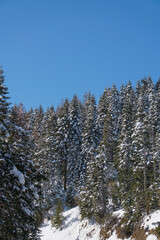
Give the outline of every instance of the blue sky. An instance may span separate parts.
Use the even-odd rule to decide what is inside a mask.
[[[134,86],[136,81],[146,76],[151,75],[153,81],[156,82],[160,76],[160,0],[69,0],[0,0],[0,64],[5,72],[6,80],[6,86],[9,88],[10,102],[19,104],[21,101],[28,110],[31,107],[37,107],[41,104],[45,108],[53,104],[56,108],[61,103],[61,99],[68,97],[70,100],[75,93],[82,99],[85,92],[89,91],[96,96],[97,101],[103,92],[104,88],[110,86],[114,83],[119,87],[122,83],[127,83],[130,79]]]

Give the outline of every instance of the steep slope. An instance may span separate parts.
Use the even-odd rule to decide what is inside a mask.
[[[113,213],[109,221],[103,226],[102,227],[100,232],[101,240],[107,240],[105,239],[112,240],[160,240],[160,210],[158,210],[144,217],[137,225],[137,226],[133,232],[132,236],[128,237],[130,238],[125,238],[123,222],[123,217],[124,211],[120,210]],[[115,218],[116,216],[116,220],[115,222]],[[113,219],[114,221],[110,220]]]
[[[75,207],[63,213],[64,218],[64,222],[62,228],[62,230],[57,230],[54,226],[52,229],[51,225],[51,221],[46,221],[42,227],[41,230],[42,231],[41,236],[41,240],[85,240],[89,239],[98,240],[99,238],[100,226],[86,219],[82,221],[81,222],[81,217],[79,212],[79,208]]]
[[[92,222],[91,220],[85,219],[81,221],[81,215],[80,217],[79,207],[76,207],[64,212],[63,215],[64,219],[62,228],[59,230],[54,227],[51,226],[51,221],[46,220],[44,224],[41,229],[42,233],[41,234],[41,240],[90,240],[88,239],[97,240],[101,239],[116,240],[133,240],[131,239],[138,240],[159,240],[157,231],[160,223],[160,210],[156,211],[149,215],[145,217],[144,218],[137,230],[132,237],[128,238],[120,238],[118,233],[116,229],[110,229],[107,234],[107,237],[103,238],[105,237],[100,238],[100,234],[101,226]],[[123,211],[116,211],[113,215],[119,217],[120,219],[123,215]]]

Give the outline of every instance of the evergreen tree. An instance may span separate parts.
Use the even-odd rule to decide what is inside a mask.
[[[99,159],[99,155],[98,157],[94,157],[94,153],[87,165],[86,173],[85,184],[81,189],[80,194],[80,210],[82,217],[82,218],[86,217],[90,218],[94,216],[97,221],[103,220],[101,219],[105,216],[106,210],[106,204],[105,187],[104,177],[103,175],[104,171],[103,167],[104,167],[103,163],[99,161],[103,158]]]
[[[85,170],[87,166],[87,164],[90,160],[92,155],[95,151],[99,141],[98,138],[96,128],[96,121],[97,117],[96,104],[95,97],[93,96],[89,93],[85,100],[83,108],[84,112],[84,120],[82,128],[82,154],[81,173],[81,183],[83,184],[85,177]]]
[[[121,131],[119,141],[114,159],[116,166],[118,174],[118,185],[117,189],[119,194],[115,194],[119,197],[121,204],[121,205],[125,210],[126,214],[129,214],[129,216],[132,216],[133,206],[133,197],[132,190],[133,184],[132,180],[133,168],[133,164],[132,160],[133,156],[132,139],[133,129],[134,124],[135,106],[135,94],[130,82],[129,82],[125,89],[125,97],[124,102],[121,119]]]
[[[44,152],[45,163],[44,167],[45,175],[46,178],[43,185],[43,192],[45,203],[45,208],[47,209],[51,208],[54,204],[54,203],[56,196],[57,187],[55,183],[55,172],[56,146],[56,137],[57,121],[57,117],[54,110],[53,106],[47,110],[45,114],[44,129],[44,143],[45,147]]]
[[[101,140],[103,132],[104,123],[107,113],[109,105],[109,95],[111,90],[110,89],[109,87],[107,91],[106,87],[105,89],[102,96],[100,97],[97,111],[97,121],[96,125],[97,131],[99,135],[99,140]]]
[[[4,77],[2,69],[0,65],[0,177],[1,175],[0,182],[0,231],[0,235],[1,239],[8,239],[10,234],[11,237],[13,234],[12,230],[6,228],[9,227],[9,219],[10,215],[9,208],[11,201],[12,197],[12,193],[10,189],[9,188],[8,183],[10,183],[10,171],[12,168],[12,160],[11,160],[9,143],[8,143],[10,138],[8,113],[9,109],[9,103],[7,102],[8,98],[7,93],[8,95],[8,89],[5,87],[4,82]]]
[[[37,199],[38,195],[33,183],[33,178],[35,171],[34,166],[30,160],[30,153],[28,147],[28,139],[25,130],[21,127],[10,121],[8,117],[9,113],[9,104],[7,101],[7,89],[4,84],[4,79],[3,72],[1,69],[0,74],[0,125],[1,137],[0,158],[0,172],[1,176],[0,193],[0,237],[2,240],[17,239],[15,240],[26,239],[38,239],[36,217],[35,213],[36,209],[35,202]],[[31,172],[33,173],[31,178]],[[17,118],[18,121],[18,115]]]
[[[160,206],[160,202],[159,198],[160,192],[160,155],[160,79],[155,86],[155,98],[154,115],[154,124],[155,124],[154,128],[155,132],[154,137],[155,137],[154,142],[153,152],[154,170],[154,188],[155,200],[155,208],[159,208]]]
[[[81,138],[82,124],[81,109],[81,105],[79,100],[77,96],[75,94],[69,106],[69,112],[70,132],[70,144],[69,148],[70,156],[68,160],[68,164],[67,179],[68,179],[67,183],[68,187],[67,194],[67,201],[72,202],[75,195],[77,193],[80,186],[80,173],[82,156],[81,155]]]
[[[31,131],[32,131],[32,136],[34,140],[33,149],[32,159],[35,165],[39,172],[39,178],[38,176],[37,186],[39,190],[39,206],[41,210],[41,213],[43,216],[44,212],[43,203],[44,199],[43,190],[43,186],[45,179],[45,167],[44,169],[45,163],[45,149],[44,130],[44,111],[41,105],[38,109],[37,107],[34,111],[33,127]]]
[[[114,84],[113,87],[110,92],[109,99],[109,104],[107,114],[105,119],[104,122],[103,136],[102,140],[101,145],[105,147],[102,148],[105,149],[105,153],[106,157],[109,162],[113,162],[113,158],[115,153],[115,149],[117,145],[119,129],[119,118],[120,112],[119,99],[119,95],[118,91],[115,86]]]
[[[18,105],[15,112],[15,106],[11,109],[10,114],[10,119],[11,123],[10,130],[12,138],[10,143],[11,145],[12,151],[11,155],[12,161],[13,166],[11,171],[12,175],[12,182],[14,182],[14,186],[12,186],[13,198],[12,202],[13,206],[12,206],[16,213],[16,219],[15,224],[18,219],[18,224],[14,226],[14,229],[19,229],[16,234],[16,239],[37,239],[38,228],[37,222],[36,215],[39,211],[37,205],[39,197],[37,192],[38,192],[35,182],[38,174],[37,170],[31,159],[32,153],[33,155],[32,148],[32,141],[28,131],[24,128],[25,124],[25,110],[22,114],[21,109],[21,103],[18,108]]]
[[[60,179],[58,180],[63,186],[63,190],[66,194],[67,188],[67,178],[68,164],[70,156],[70,150],[69,152],[70,146],[70,130],[69,111],[69,103],[67,98],[64,103],[59,110],[58,114],[57,123],[56,142],[56,159],[55,163],[57,179]]]
[[[133,181],[135,182],[134,187],[134,194],[135,214],[141,215],[143,211],[149,212],[151,209],[151,192],[150,188],[153,182],[154,168],[153,153],[152,148],[154,140],[154,125],[153,120],[150,125],[149,118],[153,116],[153,102],[151,103],[153,96],[150,91],[153,90],[152,82],[150,78],[142,80],[142,84],[140,94],[138,99],[137,108],[137,112],[135,116],[136,118],[133,135],[132,134],[133,139],[133,143],[134,151],[133,158],[134,164]],[[141,195],[137,195],[137,191],[141,191]]]

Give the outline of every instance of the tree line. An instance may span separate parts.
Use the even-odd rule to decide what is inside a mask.
[[[75,94],[71,101],[65,99],[56,109],[52,106],[44,110],[42,106],[26,111],[22,103],[11,107],[8,101],[8,90],[4,84],[4,76],[1,68],[0,73],[0,173],[1,177],[0,192],[0,239],[38,239],[38,228],[40,220],[49,209],[54,208],[60,201],[71,206],[79,205],[82,218],[86,217],[93,218],[100,222],[115,210],[122,208],[125,212],[126,223],[131,230],[135,223],[145,212],[147,214],[160,207],[160,125],[160,79],[154,84],[150,76],[139,81],[134,89],[130,81],[119,89],[114,85],[105,89],[97,104],[94,96],[90,92],[85,94],[82,101]]]

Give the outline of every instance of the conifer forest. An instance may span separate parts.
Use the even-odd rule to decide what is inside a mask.
[[[90,92],[84,94],[84,98],[80,100],[75,94],[71,100],[66,99],[55,109],[50,105],[45,111],[42,106],[34,109],[26,110],[22,103],[18,105],[11,105],[3,71],[1,67],[0,72],[0,240],[39,240],[39,227],[45,217],[50,217],[50,209],[54,209],[57,214],[56,223],[60,224],[58,212],[66,205],[71,207],[79,206],[82,219],[86,217],[104,225],[115,210],[123,209],[125,213],[122,220],[124,236],[130,236],[141,218],[146,215],[160,208],[160,79],[154,84],[150,76],[138,81],[135,87],[129,82],[118,89],[115,85],[105,88],[98,102]]]

